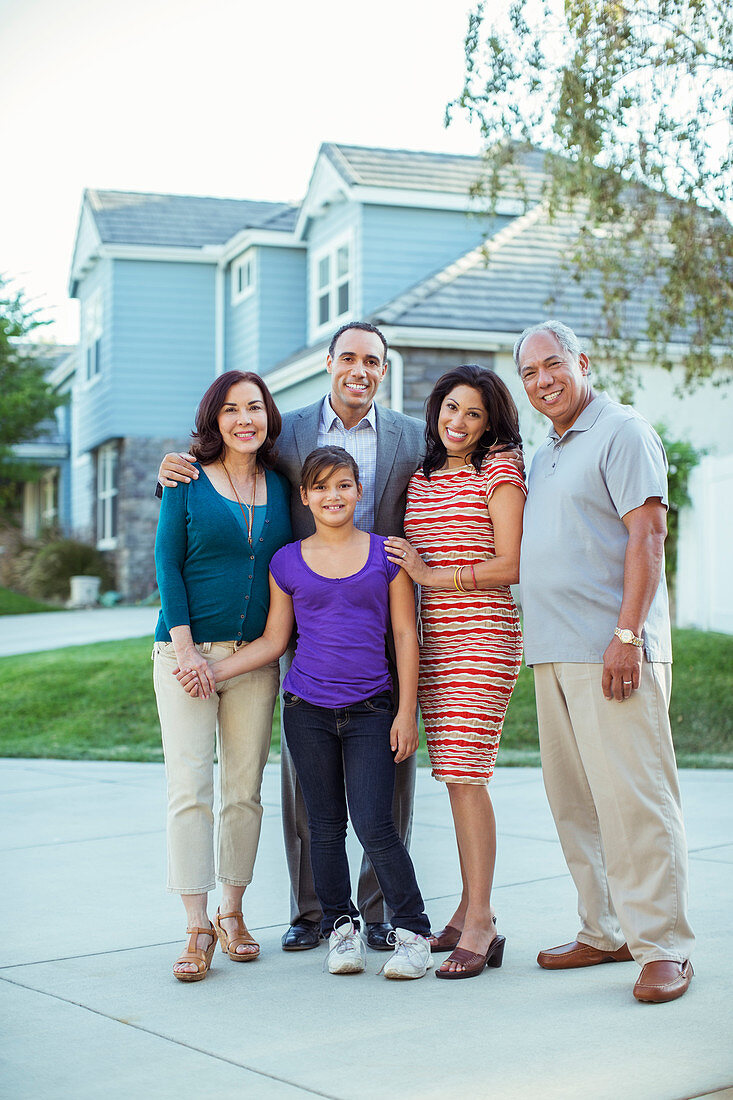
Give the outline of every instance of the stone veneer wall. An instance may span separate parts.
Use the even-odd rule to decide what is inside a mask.
[[[447,371],[461,364],[470,363],[489,368],[494,367],[494,354],[490,352],[479,352],[454,349],[418,348],[411,347],[401,348],[397,345],[404,362],[404,413],[424,420],[424,403],[438,378]]]
[[[128,438],[120,440],[117,549],[113,553],[116,566],[116,586],[126,599],[142,599],[150,595],[157,587],[155,575],[154,546],[160,502],[154,495],[157,471],[164,453],[176,450],[187,451],[188,440],[165,438]]]

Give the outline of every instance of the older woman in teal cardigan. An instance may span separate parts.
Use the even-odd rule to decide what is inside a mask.
[[[243,893],[252,878],[262,815],[259,790],[269,749],[273,711],[279,684],[278,662],[215,686],[210,667],[261,635],[269,607],[269,563],[274,552],[291,540],[288,482],[272,469],[282,419],[266,386],[257,375],[233,370],[217,378],[204,395],[197,412],[192,448],[200,477],[175,491],[164,489],[155,547],[156,568],[162,606],[153,651],[155,690],[162,733],[168,793],[167,834],[169,891],[180,894],[186,911],[188,943],[172,969],[177,980],[198,982],[208,973],[217,938],[231,961],[253,961],[260,949],[245,926],[242,910]],[[200,682],[200,699],[186,694],[174,674],[178,668],[195,672]],[[214,817],[214,753],[216,747],[220,772],[220,806],[216,831]],[[221,883],[221,903],[212,924],[208,915],[208,893]]]

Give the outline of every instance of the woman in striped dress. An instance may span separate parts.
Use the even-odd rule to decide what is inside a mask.
[[[500,966],[505,940],[496,933],[490,899],[496,848],[495,818],[487,785],[494,769],[504,717],[520,667],[522,644],[518,613],[508,586],[518,580],[525,484],[516,464],[502,458],[501,449],[521,447],[517,409],[507,388],[493,371],[467,364],[440,377],[426,404],[426,459],[409,483],[404,538],[387,539],[388,554],[421,586],[421,645],[419,695],[434,778],[447,783],[456,833],[463,886],[459,907],[444,930],[433,938],[433,950],[454,950],[435,975],[445,978],[465,978],[480,973],[486,965]]]

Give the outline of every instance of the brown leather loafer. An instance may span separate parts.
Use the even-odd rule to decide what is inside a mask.
[[[587,967],[610,962],[632,961],[632,956],[626,944],[617,950],[612,952],[603,951],[577,941],[573,942],[540,952],[537,957],[538,965],[545,969],[554,970]]]
[[[665,959],[645,964],[633,990],[634,997],[641,1002],[650,1003],[663,1003],[679,998],[687,991],[694,973],[691,963],[687,960],[683,964]]]

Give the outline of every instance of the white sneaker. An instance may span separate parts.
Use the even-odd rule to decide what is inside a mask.
[[[433,965],[433,961],[430,944],[425,936],[401,928],[395,928],[388,938],[395,948],[394,952],[382,967],[385,978],[401,980],[422,978]]]
[[[359,973],[365,971],[366,955],[366,948],[360,933],[354,926],[350,917],[344,915],[336,921],[332,932],[329,938],[329,951],[325,961],[331,974]]]

